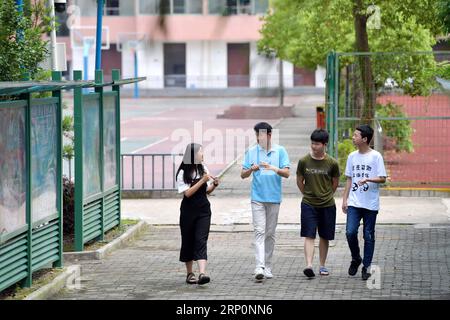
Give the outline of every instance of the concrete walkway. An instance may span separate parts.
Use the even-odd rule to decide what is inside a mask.
[[[347,270],[351,259],[343,228],[339,227],[336,234],[336,240],[331,243],[327,265],[330,271],[329,277],[319,276],[312,280],[306,279],[302,272],[305,265],[303,245],[297,229],[278,229],[273,268],[274,278],[256,284],[252,277],[254,266],[253,232],[211,232],[208,242],[208,272],[212,279],[210,284],[204,286],[186,285],[184,264],[179,262],[180,232],[178,227],[152,226],[148,232],[130,246],[114,252],[105,260],[84,262],[81,266],[81,287],[77,290],[67,290],[55,296],[54,299],[117,300],[139,299],[170,300],[197,300],[200,306],[202,301],[219,299],[228,300],[298,300],[353,299],[357,300],[376,299],[439,299],[450,300],[450,227],[444,225],[431,228],[420,228],[409,225],[397,226],[378,226],[373,265],[378,275],[372,282],[362,282],[360,272],[355,278],[348,275]],[[313,266],[317,274],[318,262],[317,251]]]
[[[240,160],[228,170],[221,180],[221,186],[210,199],[213,213],[211,230],[208,242],[208,271],[212,280],[210,284],[203,286],[185,284],[185,265],[178,261],[181,240],[178,224],[181,197],[173,199],[127,200],[122,201],[123,217],[143,219],[152,225],[137,241],[113,253],[102,261],[81,261],[81,287],[74,290],[67,290],[55,296],[54,299],[111,299],[196,300],[200,303],[205,300],[257,300],[390,299],[450,299],[450,198],[382,197],[376,233],[376,243],[373,264],[376,274],[372,281],[362,282],[360,272],[355,278],[348,275],[347,270],[351,259],[345,236],[345,215],[340,211],[341,199],[337,199],[338,213],[336,239],[331,241],[327,264],[330,271],[330,276],[307,280],[302,272],[305,265],[303,242],[299,235],[300,195],[295,183],[295,172],[299,157],[309,152],[309,136],[315,125],[314,106],[321,102],[313,96],[309,96],[295,109],[301,118],[284,119],[278,126],[280,130],[280,143],[286,147],[291,158],[291,178],[284,181],[284,198],[281,208],[276,236],[273,268],[274,278],[256,284],[252,277],[254,266],[254,252],[249,193],[251,179],[241,180],[239,176]],[[318,267],[318,251],[314,261],[315,272]]]
[[[381,197],[381,207],[377,220],[377,224],[416,224],[439,223],[450,223],[450,199],[406,197],[401,198],[397,197]],[[181,199],[151,199],[147,200],[123,200],[122,205],[124,218],[140,218],[151,224],[160,225],[177,225],[179,221],[179,208]],[[247,224],[251,223],[251,210],[249,197],[242,197],[224,198],[211,196],[210,199],[212,211],[212,225],[219,225]],[[300,214],[300,205],[301,199],[299,195],[298,197],[285,197],[281,205],[279,217],[279,224],[299,224]],[[337,223],[341,224],[345,223],[346,215],[342,213],[341,207],[342,199],[337,197],[336,201],[337,209]]]

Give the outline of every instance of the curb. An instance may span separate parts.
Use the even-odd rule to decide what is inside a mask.
[[[68,280],[72,280],[72,279],[76,281],[76,276],[80,274],[80,265],[73,265],[68,267],[64,268],[64,272],[58,276],[49,283],[40,288],[24,298],[23,300],[45,300],[55,295],[65,287],[67,286]]]
[[[147,223],[142,220],[132,227],[119,237],[101,248],[94,251],[72,252],[63,253],[64,261],[69,262],[75,262],[83,260],[100,260],[105,258],[108,254],[117,249],[121,247],[127,242],[134,239],[138,235],[148,227]]]

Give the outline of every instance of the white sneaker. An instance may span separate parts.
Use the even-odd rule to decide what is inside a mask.
[[[274,278],[273,277],[273,275],[271,271],[271,268],[267,268],[267,266],[264,270],[264,276],[268,279]]]
[[[261,267],[257,267],[259,268],[256,268],[254,272],[255,276],[255,279],[258,280],[262,280],[264,277],[264,269]]]

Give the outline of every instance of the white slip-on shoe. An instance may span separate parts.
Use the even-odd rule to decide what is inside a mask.
[[[268,267],[264,268],[264,276],[268,279],[269,279],[273,278],[273,274],[272,273],[271,268],[266,268]]]
[[[256,280],[260,280],[264,279],[264,269],[261,267],[259,267],[255,269],[254,274],[255,274],[255,278]]]

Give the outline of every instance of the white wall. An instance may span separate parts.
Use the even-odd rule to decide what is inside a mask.
[[[208,75],[208,87],[213,88],[226,88],[228,83],[227,78],[227,43],[223,41],[212,41],[208,42],[205,42],[205,47],[204,51],[206,55],[206,61],[205,68],[204,72]]]
[[[191,41],[186,43],[186,60],[187,88],[227,88],[227,43],[223,41]],[[147,80],[139,83],[140,88],[164,88],[164,83],[163,79],[164,73],[163,42],[152,42],[147,44],[138,50],[139,77],[146,76]],[[254,88],[259,86],[266,85],[270,87],[277,87],[279,79],[278,72],[278,59],[268,59],[265,57],[257,54],[256,43],[254,42],[250,44],[250,87]],[[134,77],[134,65],[133,56],[131,51],[124,51],[122,54],[122,77]],[[291,62],[284,61],[283,65],[284,69],[284,83],[285,87],[293,87],[293,80],[294,68]],[[325,87],[325,78],[326,72],[325,68],[318,66],[315,72],[316,82],[316,87]],[[73,53],[73,70],[77,69],[82,70],[83,66],[82,50],[75,49]],[[94,51],[92,51],[89,58],[89,80],[94,78],[93,68],[95,61]]]
[[[164,88],[164,70],[163,47],[163,42],[147,42],[143,47],[138,50],[138,71],[140,77],[147,76],[147,81],[140,82],[139,87],[149,89],[152,88]],[[122,61],[124,64],[125,60]],[[126,66],[122,64],[124,67]]]
[[[278,71],[279,65],[279,60],[275,58],[268,58],[262,55],[259,55],[257,51],[257,45],[255,41],[250,44],[250,87],[254,88],[263,87],[278,87],[279,83],[279,75]],[[284,83],[284,87],[293,87],[293,76],[294,68],[291,62],[283,61]]]
[[[73,2],[72,3],[80,8],[82,17],[83,16],[96,16],[97,14],[97,1],[95,0],[76,0]]]
[[[294,66],[291,62],[285,61],[283,63],[284,83],[284,87],[289,88],[293,87],[294,85]]]
[[[81,48],[73,48],[72,51],[72,70],[81,70],[83,73],[83,80],[84,78],[84,72],[85,72],[84,68],[83,49]],[[88,57],[88,79],[90,80],[94,80],[95,78],[95,49],[91,47]],[[72,73],[71,76],[72,78]]]
[[[227,84],[227,47],[225,42],[219,41],[191,41],[186,43],[186,62],[187,88],[226,88]],[[152,42],[147,44],[138,51],[139,76],[146,76],[147,80],[139,84],[141,88],[164,88],[164,69],[163,42]],[[122,72],[124,77],[134,77],[134,63],[131,51],[124,51],[122,54]]]
[[[321,66],[317,66],[315,73],[315,85],[316,87],[325,88],[326,86],[325,80],[326,76],[326,68],[325,68]]]
[[[204,83],[202,75],[204,74],[205,66],[203,65],[207,63],[204,50],[205,44],[201,41],[192,41],[186,43],[186,73],[187,77],[186,82],[186,87],[192,89],[204,87]]]
[[[225,42],[221,41],[192,41],[186,43],[186,60],[187,88],[227,88],[227,46]]]
[[[135,77],[134,70],[134,55],[131,49],[123,48],[122,55],[121,53],[122,64],[121,77],[124,78],[133,78]],[[134,88],[134,84],[130,84],[122,86],[122,88],[126,89],[130,89]],[[141,75],[140,71],[138,66],[138,75]],[[138,63],[139,61],[139,55],[138,57]]]
[[[130,78],[134,77],[134,55],[132,51],[132,50],[124,48],[122,52],[121,58],[122,60],[122,77],[125,78]],[[139,67],[138,70],[139,72]]]

